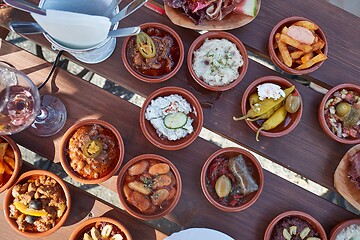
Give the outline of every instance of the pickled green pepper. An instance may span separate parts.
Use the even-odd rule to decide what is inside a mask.
[[[286,97],[290,94],[292,93],[295,88],[296,87],[292,86],[284,90],[285,93],[285,97],[280,97],[279,99],[275,100],[271,98],[266,98],[266,99],[255,104],[254,107],[250,108],[247,113],[247,114],[239,118],[233,117],[233,120],[237,121],[239,120],[243,120],[249,118],[254,118],[262,115],[274,107],[278,104],[283,102]]]
[[[286,119],[287,113],[285,106],[283,105],[266,121],[263,124],[258,130],[256,134],[256,141],[259,141],[258,137],[260,132],[263,130],[270,130],[275,128],[276,127]]]

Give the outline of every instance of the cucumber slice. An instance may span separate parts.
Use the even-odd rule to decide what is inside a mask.
[[[176,129],[181,128],[187,123],[188,117],[185,113],[181,112],[176,112],[178,113],[172,113],[165,116],[164,120],[164,124],[166,127],[167,128],[172,129]]]

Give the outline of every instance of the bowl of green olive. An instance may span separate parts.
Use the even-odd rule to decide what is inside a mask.
[[[241,107],[243,115],[240,117],[235,116],[233,119],[236,121],[243,120],[256,132],[256,140],[259,141],[259,134],[268,137],[278,137],[283,136],[291,132],[299,123],[302,115],[303,108],[300,94],[293,84],[283,78],[276,76],[265,76],[252,82],[245,91],[242,98]]]
[[[324,132],[332,139],[341,143],[348,144],[360,144],[360,86],[355,84],[345,83],[346,84],[341,84],[334,87],[327,92],[323,98],[319,106],[318,115],[319,122]]]
[[[61,164],[67,174],[76,181],[87,184],[97,184],[108,179],[118,171],[122,163],[124,154],[124,146],[122,138],[120,134],[116,128],[107,122],[97,119],[88,119],[77,122],[65,132],[60,144],[60,158]]]

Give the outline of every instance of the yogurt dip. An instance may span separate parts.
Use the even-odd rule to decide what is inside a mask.
[[[341,230],[337,236],[336,236],[335,240],[360,240],[360,226],[357,224],[353,224]]]
[[[276,100],[282,97],[285,97],[285,93],[281,88],[280,86],[272,83],[265,83],[258,86],[257,87],[258,94],[259,96],[259,100],[263,101],[264,100],[267,98],[271,98],[275,100]]]
[[[193,133],[193,128],[192,123],[194,120],[188,116],[186,123],[182,126],[177,129],[165,127],[164,120],[167,115],[181,112],[187,115],[193,111],[191,105],[181,96],[177,94],[173,94],[168,96],[163,97],[159,97],[151,101],[145,112],[145,118],[150,121],[150,122],[156,130],[159,137],[174,141],[183,138],[187,135]]]
[[[244,62],[242,57],[240,53],[235,44],[226,39],[206,39],[202,46],[194,52],[193,63],[192,65],[195,73],[200,79],[206,83],[211,86],[223,86],[227,85],[232,82],[239,77],[239,73],[238,69],[242,66]]]

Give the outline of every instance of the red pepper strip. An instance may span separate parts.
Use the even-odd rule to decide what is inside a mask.
[[[155,2],[151,1],[145,3],[145,7],[150,8],[148,9],[152,10],[157,13],[163,15],[165,14],[165,10],[164,10],[163,6]]]

